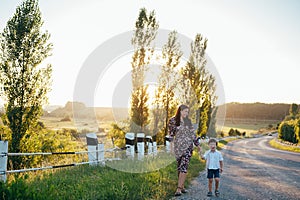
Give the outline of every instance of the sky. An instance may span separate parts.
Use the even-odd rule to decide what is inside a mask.
[[[116,88],[123,83],[130,74],[130,50],[125,48],[124,52],[114,46],[114,41],[123,36],[127,36],[132,31],[140,9],[144,7],[149,11],[154,10],[161,30],[175,30],[185,38],[193,39],[198,32],[208,39],[207,55],[210,59],[219,81],[217,85],[224,98],[221,98],[221,103],[237,102],[248,103],[260,102],[265,103],[295,103],[300,104],[300,86],[299,82],[300,62],[300,1],[294,0],[192,0],[185,1],[168,0],[118,0],[40,0],[39,3],[44,23],[43,30],[47,30],[51,35],[50,42],[54,44],[53,55],[46,60],[45,65],[49,63],[53,66],[52,82],[52,90],[49,94],[49,105],[63,105],[68,101],[82,101],[88,106],[111,107],[115,98],[124,98],[115,94]],[[21,0],[0,0],[0,32],[5,27],[7,22],[13,15],[17,6],[21,4]],[[84,72],[89,69],[87,64],[100,50],[104,50],[104,57],[99,58],[101,63],[109,63],[105,66],[100,66],[101,70],[91,70],[85,73],[92,78],[82,78]],[[84,90],[89,91],[90,85],[93,81],[93,95],[77,92]],[[130,40],[123,43],[130,46]],[[91,79],[97,76],[96,83]],[[123,101],[128,101],[126,94]]]

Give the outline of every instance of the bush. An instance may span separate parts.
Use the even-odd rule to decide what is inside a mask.
[[[62,122],[71,121],[71,120],[70,116],[66,116],[60,120]]]
[[[125,132],[124,132],[122,127],[121,127],[117,124],[116,123],[112,123],[111,125],[111,129],[109,131],[107,135],[108,138],[112,140],[114,146],[120,147],[121,148],[125,146]]]
[[[98,127],[98,132],[105,132],[105,129],[100,127]]]
[[[295,140],[296,142],[294,143],[300,143],[300,119],[296,119],[298,120],[294,120],[294,128]]]
[[[90,130],[91,129],[83,128],[80,132],[81,134],[85,134],[95,132]]]
[[[300,121],[299,119],[297,120],[283,121],[280,125],[278,131],[278,138],[292,143],[298,143],[299,141],[299,131]]]
[[[229,136],[245,136],[246,134],[246,132],[241,133],[238,129],[235,129],[235,130],[232,128],[231,128],[228,133]]]
[[[39,121],[37,122],[37,126],[38,126],[44,129],[45,128],[46,128],[45,124],[41,121]]]
[[[226,134],[222,131],[218,131],[217,135],[218,135],[223,138],[225,135]]]
[[[268,125],[268,129],[272,130],[273,126],[274,125],[270,124]]]
[[[233,128],[231,128],[228,133],[229,136],[236,136],[236,134]]]
[[[241,136],[242,135],[240,131],[237,129],[235,129],[235,133],[237,133],[234,135]]]
[[[21,148],[22,152],[58,152],[75,151],[79,151],[83,149],[82,147],[79,147],[78,143],[73,135],[76,130],[72,129],[68,129],[56,130],[58,131],[44,129],[38,128],[40,129],[35,129],[28,131],[24,138],[21,141]],[[71,162],[79,157],[75,155],[70,156],[68,155],[62,155],[42,156],[38,155],[36,156],[23,156],[22,161],[23,167],[29,168],[34,167],[39,167],[43,164],[66,164],[67,161]],[[10,161],[10,156],[8,160]],[[65,160],[62,158],[66,158]],[[11,141],[8,142],[11,143]]]

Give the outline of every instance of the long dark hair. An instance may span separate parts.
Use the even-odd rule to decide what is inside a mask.
[[[180,124],[181,118],[180,120],[181,115],[181,111],[185,109],[189,109],[190,108],[186,105],[183,104],[178,107],[175,117],[176,125],[176,126],[180,126]],[[184,120],[184,124],[187,126],[192,126],[191,120],[188,118],[188,115],[187,117],[182,120]]]

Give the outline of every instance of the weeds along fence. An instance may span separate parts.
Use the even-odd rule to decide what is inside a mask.
[[[116,148],[105,149],[103,143],[99,143],[96,133],[88,133],[86,135],[87,151],[75,152],[45,152],[23,153],[8,153],[8,141],[0,141],[0,181],[6,182],[7,174],[17,173],[42,170],[52,169],[82,165],[86,164],[95,165],[99,164],[104,165],[106,161],[118,160],[122,160],[124,157],[116,155],[116,152],[124,152],[126,157],[134,158],[136,155],[139,160],[143,159],[145,155],[157,155],[158,147],[155,141],[152,141],[152,136],[147,136],[143,133],[137,133],[135,137],[135,133],[126,133],[125,137],[125,141],[126,145],[124,149]],[[58,165],[41,167],[35,168],[22,169],[12,170],[7,170],[7,166],[8,156],[25,156],[66,155],[73,155],[75,154],[88,154],[88,161],[84,162],[67,164]],[[170,152],[172,147],[171,146],[170,139],[167,135],[165,139],[166,140],[164,148],[162,148],[159,146],[163,151]],[[108,156],[104,155],[107,153],[112,153],[115,155]]]

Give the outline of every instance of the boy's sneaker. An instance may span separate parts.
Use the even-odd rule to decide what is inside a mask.
[[[212,192],[208,192],[207,195],[209,197],[213,196],[212,195]]]
[[[218,190],[215,190],[215,194],[217,197],[221,194],[220,193]]]

